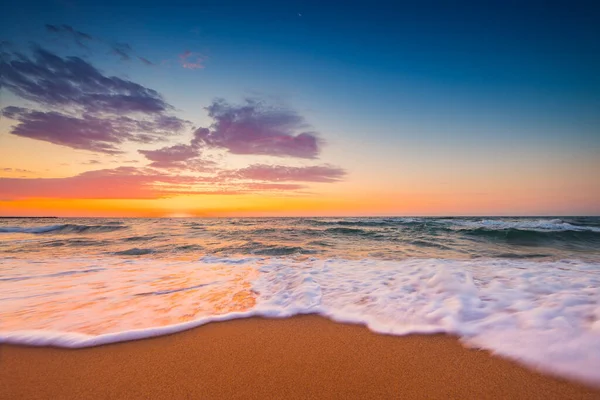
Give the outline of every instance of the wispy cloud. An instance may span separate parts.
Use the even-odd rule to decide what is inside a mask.
[[[131,55],[133,51],[132,47],[129,44],[125,43],[114,43],[111,47],[111,52],[116,55],[120,57],[122,61],[128,61],[131,59]]]
[[[179,185],[191,185],[202,180],[193,177],[175,176],[145,171],[131,167],[120,167],[113,169],[108,169],[85,172],[76,176],[63,178],[40,178],[34,179],[0,178],[0,191],[3,199],[52,198],[105,199],[115,198],[132,199],[150,199],[170,196],[171,190],[180,190]]]
[[[205,57],[198,53],[192,52],[188,50],[183,53],[179,55],[180,64],[183,68],[188,69],[203,69],[204,65]]]
[[[65,36],[75,41],[75,43],[82,47],[87,48],[86,42],[92,41],[93,37],[86,33],[79,31],[75,29],[71,26],[66,24],[58,25],[46,24],[45,26],[47,31],[54,34]]]
[[[72,26],[64,24],[45,24],[46,31],[70,41],[74,41],[79,46],[89,50],[92,43],[96,43],[109,48],[109,53],[118,57],[123,61],[129,61],[134,58],[136,58],[145,65],[152,66],[156,65],[147,58],[137,55],[133,48],[129,43],[121,42],[116,42],[100,38],[75,29]]]
[[[136,57],[140,60],[140,61],[146,65],[150,66],[154,66],[156,64],[150,61],[146,58],[139,56]]]
[[[343,169],[329,165],[300,167],[296,167],[273,165],[256,164],[228,173],[232,176],[242,179],[246,179],[278,182],[285,181],[308,182],[335,182],[340,180],[347,174]]]
[[[60,178],[36,178],[32,179],[14,178],[0,178],[0,191],[3,200],[15,200],[37,198],[88,199],[151,199],[171,197],[184,194],[239,194],[269,191],[292,191],[302,189],[303,185],[253,182],[232,183],[223,181],[216,176],[203,177],[165,174],[152,169],[143,169],[132,167],[119,167],[119,168],[88,171],[72,177]]]
[[[7,172],[11,172],[28,173],[32,173],[33,171],[25,169],[17,168],[0,168],[0,171]]]

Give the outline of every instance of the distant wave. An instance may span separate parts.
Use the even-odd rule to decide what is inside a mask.
[[[361,227],[380,227],[406,225],[419,224],[424,223],[424,219],[420,218],[410,218],[369,218],[353,220],[351,219],[329,220],[311,219],[303,221],[305,223],[317,226],[338,226]]]
[[[133,248],[125,250],[115,252],[111,254],[117,255],[134,256],[151,254],[155,252],[156,251],[152,249],[142,248]]]
[[[600,231],[594,230],[557,230],[553,231],[549,230],[545,231],[539,230],[527,230],[510,228],[502,230],[493,230],[482,228],[462,230],[460,232],[466,235],[473,236],[478,236],[483,238],[501,240],[514,244],[520,244],[529,245],[538,243],[551,243],[554,241],[558,241],[567,243],[572,242],[600,241]]]
[[[250,253],[252,254],[259,255],[276,256],[280,256],[298,254],[313,254],[318,253],[313,250],[303,249],[302,247],[282,246],[274,246],[272,247],[264,248],[255,250]]]
[[[129,227],[125,225],[88,225],[66,224],[61,224],[57,225],[52,225],[33,227],[0,227],[0,233],[29,233],[33,234],[56,233],[64,234],[75,233],[105,233],[125,229]]]
[[[163,236],[159,235],[146,235],[144,236],[137,236],[127,237],[122,240],[126,241],[148,241],[161,238]]]
[[[454,220],[447,220],[459,230],[493,230],[497,231],[508,230],[547,232],[580,231],[587,231],[600,233],[600,227],[575,225],[558,219],[550,220],[521,220],[517,221],[503,220],[486,220],[476,221]]]

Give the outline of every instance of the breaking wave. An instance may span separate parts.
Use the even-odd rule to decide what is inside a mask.
[[[544,220],[520,220],[516,221],[497,219],[492,220],[468,221],[462,220],[447,220],[452,227],[457,230],[478,230],[501,231],[511,230],[541,232],[563,232],[567,231],[582,232],[591,232],[600,233],[600,227],[580,225],[575,225],[558,219]]]

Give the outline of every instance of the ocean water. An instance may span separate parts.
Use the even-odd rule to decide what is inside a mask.
[[[443,332],[458,336],[464,345],[486,349],[543,371],[600,385],[600,218],[584,217],[541,218],[301,218],[177,219],[0,219],[0,342],[77,348],[167,334],[214,321],[258,315],[281,318],[306,313],[317,313],[339,322],[361,323],[377,333],[397,335]]]

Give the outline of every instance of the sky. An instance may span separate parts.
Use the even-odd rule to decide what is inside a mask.
[[[421,2],[177,1],[111,1],[49,0],[16,2],[1,11],[0,26],[0,215],[167,217],[273,216],[494,215],[600,215],[600,6],[591,1],[535,2],[498,1],[480,2],[425,1]]]

